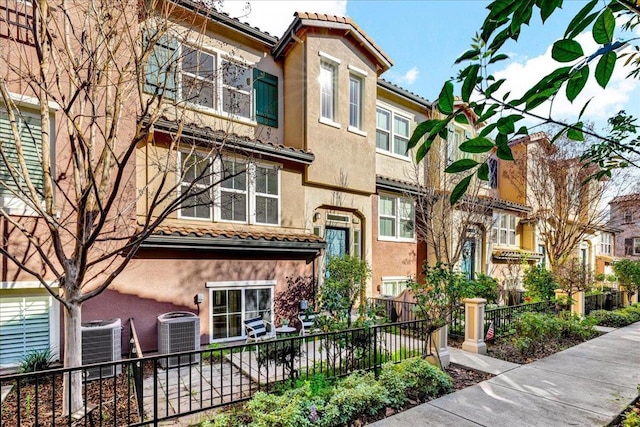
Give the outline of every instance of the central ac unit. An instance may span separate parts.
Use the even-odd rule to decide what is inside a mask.
[[[199,318],[196,314],[189,312],[170,312],[158,316],[158,342],[160,354],[168,354],[187,351],[197,350],[200,346],[200,333]],[[195,363],[199,361],[199,354],[191,354],[193,355],[175,356],[160,359],[160,365],[164,368],[168,368]]]
[[[121,319],[111,319],[87,322],[81,324],[82,344],[82,361],[83,365],[104,362],[114,362],[121,359]],[[121,373],[121,364],[91,368],[87,369],[85,379],[92,380],[103,378],[112,377]]]

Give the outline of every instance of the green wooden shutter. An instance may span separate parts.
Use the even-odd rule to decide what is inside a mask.
[[[18,363],[31,351],[41,351],[49,348],[50,323],[49,319],[50,301],[51,297],[47,296],[13,297],[2,296],[0,303],[0,347],[2,351],[0,355],[0,366],[10,365]]]
[[[33,112],[17,111],[17,122],[24,153],[25,160],[29,173],[29,177],[37,190],[43,192],[42,146],[41,137],[42,131],[41,122],[39,114]],[[19,178],[17,184],[9,172],[9,168],[0,157],[0,195],[12,196],[12,193],[7,187],[17,192],[21,187],[23,192],[27,192],[25,184],[24,176],[18,162],[14,136],[11,130],[8,114],[4,111],[0,111],[0,142],[2,149],[10,165],[16,168]]]
[[[256,109],[256,120],[258,123],[273,127],[278,127],[278,78],[261,70],[254,68],[253,75]]]
[[[176,99],[176,92],[177,88],[176,81],[176,75],[179,45],[178,41],[164,34],[155,44],[147,62],[145,72],[145,80],[144,91],[148,93],[155,93],[157,89],[159,95],[165,92],[165,97],[171,99]],[[147,45],[149,36],[145,34],[143,42]]]

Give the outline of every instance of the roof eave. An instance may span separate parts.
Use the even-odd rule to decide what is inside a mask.
[[[277,253],[287,253],[305,255],[316,254],[327,246],[325,242],[306,242],[282,240],[275,241],[267,240],[238,239],[173,235],[151,235],[141,244],[141,248],[156,249],[161,248],[168,249],[191,250],[195,249],[223,251],[246,252]]]
[[[430,110],[433,106],[433,103],[419,97],[412,93],[382,79],[378,79],[378,86],[406,100],[426,108]]]

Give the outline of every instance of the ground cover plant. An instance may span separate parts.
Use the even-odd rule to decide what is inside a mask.
[[[372,372],[356,372],[342,379],[330,380],[320,374],[297,382],[295,388],[273,393],[259,392],[247,403],[228,412],[219,414],[213,420],[202,423],[202,427],[269,426],[295,427],[302,426],[339,426],[348,425],[358,420],[365,421],[384,417],[388,410],[392,413],[399,409],[435,398],[453,390],[453,382],[448,374],[421,358],[412,358],[396,364],[388,363],[383,366],[377,380]]]
[[[522,364],[531,362],[563,350],[595,337],[600,333],[594,329],[595,321],[591,318],[582,319],[563,311],[559,316],[542,313],[523,313],[514,324],[509,336],[488,343],[488,355],[500,359]]]

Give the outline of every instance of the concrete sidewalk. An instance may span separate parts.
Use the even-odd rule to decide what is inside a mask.
[[[372,426],[493,426],[603,426],[609,423],[634,400],[638,393],[637,387],[640,383],[640,322],[619,329],[536,362],[511,369],[491,379],[408,410],[375,423]]]

